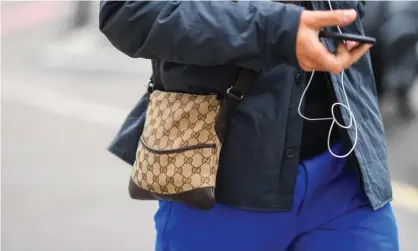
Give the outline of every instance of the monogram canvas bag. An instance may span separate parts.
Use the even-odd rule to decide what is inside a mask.
[[[203,95],[168,92],[154,89],[152,81],[149,87],[150,97],[146,117],[144,129],[139,141],[135,162],[133,166],[129,187],[130,196],[134,199],[145,200],[168,200],[182,202],[200,209],[211,209],[215,200],[215,189],[219,158],[224,138],[232,115],[247,89],[256,76],[255,72],[243,70],[240,74],[236,83],[227,90],[225,97],[221,99],[216,95]]]

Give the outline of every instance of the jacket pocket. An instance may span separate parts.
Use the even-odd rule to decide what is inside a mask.
[[[168,149],[164,150],[151,148],[145,143],[143,137],[141,139],[137,157],[137,164],[133,176],[139,186],[152,192],[160,194],[173,194],[186,192],[195,189],[214,186],[216,181],[217,161],[218,163],[217,147],[216,143],[206,143],[193,145],[175,149]]]
[[[216,134],[214,127],[219,106],[219,102],[214,95],[196,95],[155,91],[151,95],[144,130],[139,142],[136,157],[131,176],[130,194],[134,199],[165,199],[186,202],[204,200],[206,206],[214,201],[214,190],[221,146],[219,139]]]

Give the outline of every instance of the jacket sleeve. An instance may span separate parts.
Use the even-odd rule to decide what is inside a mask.
[[[116,48],[129,56],[150,59],[158,58],[166,61],[184,64],[192,64],[204,66],[211,66],[233,64],[256,70],[269,68],[282,63],[298,66],[295,49],[296,35],[301,13],[303,8],[291,4],[275,3],[268,1],[242,1],[236,2],[228,1],[110,1],[101,1],[100,6],[99,25],[101,31]]]

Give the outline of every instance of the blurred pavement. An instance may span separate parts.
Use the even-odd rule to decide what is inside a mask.
[[[94,25],[85,31],[77,32],[67,42],[60,34],[65,24],[70,2],[2,2],[2,14],[8,11],[9,15],[2,15],[1,51],[2,163],[1,187],[2,211],[1,248],[5,251],[27,251],[31,250],[56,251],[108,251],[112,250],[125,251],[135,250],[152,251],[154,239],[153,214],[156,207],[155,203],[133,201],[129,198],[127,189],[130,167],[107,152],[106,148],[130,109],[143,93],[150,73],[149,61],[129,59],[108,45]],[[418,230],[418,189],[418,170],[416,144],[418,140],[418,119],[408,124],[393,119],[389,100],[384,111],[390,150],[390,164],[394,181],[395,205],[401,238],[401,251],[415,251],[418,244],[416,237]],[[41,18],[30,17],[37,11],[20,11],[25,8],[31,10],[50,10]],[[418,101],[418,89],[416,88],[414,100]]]

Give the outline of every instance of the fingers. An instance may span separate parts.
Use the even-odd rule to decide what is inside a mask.
[[[359,43],[354,41],[348,41],[346,42],[346,46],[349,52],[350,50],[351,52],[351,50],[359,45]]]
[[[346,69],[356,62],[370,49],[371,45],[367,44],[363,44],[359,46],[355,46],[358,43],[350,44],[355,47],[349,51],[347,44],[342,44],[338,47],[336,56],[329,52],[325,46],[321,43],[313,45],[314,52],[306,61],[301,67],[306,71],[310,71],[314,70],[319,71],[325,71],[337,74]]]
[[[324,44],[322,44],[318,37],[319,30],[323,27],[348,25],[356,19],[357,13],[353,10],[338,10],[334,11],[302,11],[301,20],[298,29],[296,40],[296,54],[300,67],[306,71],[325,71],[337,74],[348,68],[370,49],[371,45],[365,44],[360,45],[357,42],[349,41],[339,46],[336,55],[329,51]]]
[[[368,44],[362,44],[359,46],[354,48],[349,51],[346,46],[342,45],[338,48],[337,56],[337,60],[341,60],[341,63],[343,67],[343,69],[346,69],[356,62],[370,49],[372,45]]]
[[[337,74],[344,70],[349,68],[350,66],[356,62],[370,49],[371,45],[367,44],[363,44],[353,49],[349,50],[345,44],[340,44],[340,45],[337,50],[337,54],[333,60],[334,61],[331,61],[329,65],[325,66],[328,67],[329,71],[335,74]]]
[[[324,71],[328,71],[333,73],[337,73],[341,71],[342,70],[342,66],[340,62],[337,59],[336,55],[332,54],[320,41],[315,49],[315,52],[313,53],[313,57],[317,65],[317,70]]]
[[[309,14],[309,24],[316,28],[320,28],[332,26],[345,26],[353,22],[357,17],[357,12],[354,10],[337,10],[333,11],[310,11]]]

